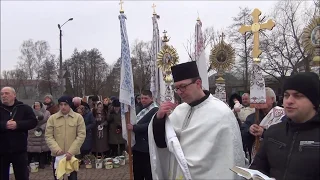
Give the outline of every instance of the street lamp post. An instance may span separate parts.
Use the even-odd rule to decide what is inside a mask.
[[[60,36],[59,34],[60,46],[60,57],[59,61],[60,59],[59,66],[59,72],[60,88],[61,93],[62,95],[64,90],[63,83],[63,77],[62,62],[62,29],[61,29],[63,25],[64,25],[68,22],[73,20],[73,18],[69,18],[66,22],[61,25],[59,23],[58,25]]]

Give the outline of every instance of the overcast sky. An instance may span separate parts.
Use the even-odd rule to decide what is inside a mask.
[[[57,24],[62,24],[71,17],[75,19],[63,26],[63,59],[69,58],[76,47],[80,51],[86,49],[98,48],[101,52],[107,63],[111,64],[115,62],[120,55],[120,27],[118,18],[119,12],[119,1],[49,1],[45,2],[31,1],[1,1],[1,71],[6,70],[14,69],[20,54],[19,48],[23,41],[28,39],[48,41],[51,48],[51,53],[59,55],[59,32]],[[156,4],[156,12],[162,17],[158,20],[160,32],[167,30],[171,39],[169,43],[176,48],[180,57],[180,62],[186,62],[188,58],[184,45],[193,33],[198,11],[204,28],[213,26],[218,30],[226,29],[232,22],[232,17],[236,16],[239,12],[239,7],[259,8],[264,13],[270,12],[276,1],[125,1],[123,6],[127,19],[127,29],[130,45],[137,39],[147,41],[151,41],[152,37],[152,3]]]

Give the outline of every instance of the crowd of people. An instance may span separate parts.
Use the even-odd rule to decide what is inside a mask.
[[[55,178],[55,163],[59,157],[65,156],[67,161],[77,158],[82,159],[85,155],[92,154],[98,157],[113,157],[121,155],[126,149],[126,142],[121,135],[123,127],[135,133],[135,143],[132,148],[134,179],[138,180],[165,179],[238,179],[237,175],[229,169],[235,166],[246,167],[258,170],[274,179],[320,179],[320,170],[319,166],[320,154],[320,123],[318,111],[320,98],[319,91],[319,75],[309,72],[301,73],[288,77],[284,84],[283,91],[283,104],[279,105],[274,91],[266,86],[266,104],[257,109],[250,107],[250,93],[245,93],[241,96],[235,94],[231,96],[228,104],[216,98],[202,87],[202,82],[195,62],[187,62],[172,67],[172,72],[175,93],[181,98],[178,103],[168,102],[158,103],[153,101],[154,97],[151,91],[147,90],[136,96],[136,107],[137,123],[122,127],[120,101],[115,97],[106,98],[100,101],[97,95],[88,102],[79,97],[61,96],[55,105],[52,95],[46,95],[42,102],[36,101],[31,107],[17,100],[15,90],[11,87],[1,88],[0,119],[0,180],[9,180],[9,166],[12,162],[16,180],[29,180],[29,174],[28,163],[39,162],[40,169],[52,163],[53,174]],[[77,180],[77,172],[73,171],[69,176],[69,180]]]

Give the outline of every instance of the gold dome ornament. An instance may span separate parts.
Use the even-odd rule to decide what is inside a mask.
[[[166,34],[168,32],[164,31],[164,36],[162,40],[165,44],[163,46],[161,50],[158,54],[157,59],[157,65],[162,71],[164,76],[164,80],[170,80],[170,78],[172,82],[172,78],[167,77],[166,75],[171,75],[171,67],[179,63],[179,57],[176,50],[173,46],[169,46],[167,43],[170,39],[168,38]]]
[[[230,70],[235,60],[235,51],[230,44],[226,44],[223,39],[224,35],[222,32],[222,38],[219,44],[215,45],[211,50],[211,53],[209,58],[210,60],[211,67],[217,71],[223,71]]]
[[[304,29],[302,37],[302,43],[305,50],[310,53],[313,57],[313,65],[315,66],[319,66],[320,64],[320,18],[319,16],[315,16],[310,22],[308,26]]]

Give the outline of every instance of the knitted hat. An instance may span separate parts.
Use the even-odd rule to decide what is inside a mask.
[[[50,100],[53,100],[53,96],[49,94],[48,94],[44,96],[44,100],[46,98],[52,99]]]
[[[61,96],[58,100],[59,105],[61,102],[65,102],[66,103],[71,107],[73,107],[73,103],[72,102],[73,98],[69,96],[65,95],[63,96]]]
[[[319,92],[319,77],[316,73],[310,72],[303,72],[305,73],[301,73],[295,74],[286,79],[283,89],[284,93],[287,90],[295,90],[307,97],[312,103],[315,106],[316,110],[319,106],[319,101],[320,97]]]
[[[115,107],[120,107],[120,103],[118,99],[116,99],[112,102],[112,106]]]

